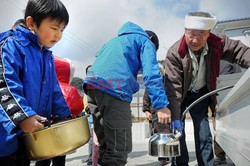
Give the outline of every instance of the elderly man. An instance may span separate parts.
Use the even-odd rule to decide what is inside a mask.
[[[172,112],[172,130],[182,129],[182,122],[180,121],[181,115],[185,109],[187,107],[194,101],[210,91],[215,90],[216,86],[216,78],[219,74],[220,64],[220,59],[223,59],[232,63],[237,63],[243,67],[248,67],[250,64],[250,49],[239,41],[232,40],[225,36],[211,33],[210,31],[214,26],[216,22],[216,18],[208,13],[202,12],[191,12],[185,18],[185,33],[181,38],[181,39],[171,46],[167,54],[165,64],[166,73],[165,78],[165,85],[168,95],[170,103],[168,107]],[[212,137],[209,126],[208,115],[208,106],[211,107],[214,113],[216,103],[216,95],[201,101],[193,107],[190,111],[194,127],[196,155],[199,166],[207,165],[212,166],[214,163],[214,157],[212,143]],[[177,157],[173,164],[174,165],[188,165],[189,159],[188,152],[185,140],[185,131],[183,131],[183,136],[180,140],[181,146],[181,156]]]

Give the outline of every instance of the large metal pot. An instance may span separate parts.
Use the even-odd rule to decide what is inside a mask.
[[[87,116],[77,118],[60,122],[40,130],[22,135],[21,138],[24,144],[28,157],[32,160],[42,160],[52,158],[56,156],[62,155],[78,148],[88,142],[90,137],[90,133],[87,118]]]

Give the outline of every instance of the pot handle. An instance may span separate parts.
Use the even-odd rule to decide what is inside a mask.
[[[46,119],[42,121],[39,121],[40,124],[41,122],[44,126],[45,127],[50,127],[51,125],[49,120],[47,119]],[[37,140],[36,135],[34,132],[31,132],[29,133],[33,141],[36,141]]]
[[[44,127],[50,127],[51,125],[49,120],[47,119],[46,119],[42,121],[38,121],[44,125]]]

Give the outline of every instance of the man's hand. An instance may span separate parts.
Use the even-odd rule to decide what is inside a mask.
[[[171,111],[166,107],[165,107],[161,109],[156,112],[157,113],[158,121],[159,123],[163,124],[167,124],[171,122]]]
[[[146,117],[148,121],[152,121],[152,114],[148,111],[145,112],[146,116]]]
[[[19,125],[22,130],[26,133],[35,131],[44,127],[44,125],[38,121],[42,121],[46,120],[46,118],[38,115],[34,115],[34,116],[26,118],[26,119],[22,121]]]

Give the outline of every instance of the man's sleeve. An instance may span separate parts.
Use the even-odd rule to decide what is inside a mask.
[[[140,56],[142,68],[142,72],[145,86],[149,96],[152,102],[152,106],[157,110],[161,109],[167,106],[169,103],[168,99],[165,93],[164,87],[158,64],[156,58],[156,52],[155,48],[151,42],[147,41],[144,45],[141,50]]]
[[[224,37],[223,54],[224,52],[222,59],[226,60],[232,63],[236,63],[240,65],[240,66],[244,68],[248,68],[250,65],[250,48],[242,43],[240,40],[234,40],[229,38],[225,35],[222,35],[223,39]]]
[[[168,106],[171,111],[172,118],[173,120],[180,119],[181,107],[180,108],[181,103],[183,83],[182,73],[183,75],[183,73],[181,69],[181,65],[180,63],[175,56],[176,53],[171,51],[171,48],[170,48],[167,54],[165,61],[165,74],[164,79],[165,89],[168,95],[169,101],[170,102],[169,106]]]

